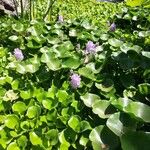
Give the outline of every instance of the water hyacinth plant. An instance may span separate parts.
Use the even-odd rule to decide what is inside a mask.
[[[51,12],[51,8],[48,12],[44,21],[39,19],[30,22],[25,20],[15,20],[11,18],[0,19],[0,32],[1,36],[0,45],[0,150],[93,150],[149,150],[150,140],[150,131],[149,127],[150,123],[150,51],[149,53],[150,41],[149,32],[150,26],[150,22],[149,18],[150,10],[143,7],[122,9],[122,13],[118,15],[118,9],[113,9],[102,3],[102,7],[89,0],[84,0],[80,1],[74,0],[61,0],[62,4],[59,10]],[[114,20],[117,25],[117,32],[110,32],[106,26],[106,20]],[[58,23],[58,12],[65,15],[65,21],[62,23]],[[51,22],[47,21],[48,15],[56,13],[54,17],[55,22]],[[79,16],[75,19],[70,19],[70,16]],[[110,15],[117,14],[113,19]],[[98,23],[99,24],[95,24],[94,17]],[[15,57],[9,57],[11,53]],[[33,3],[36,9],[37,4]],[[80,10],[77,8],[81,5]]]
[[[24,56],[22,52],[19,48],[15,48],[13,54],[14,52],[14,55],[16,59],[17,60],[18,60],[22,61],[24,58]]]

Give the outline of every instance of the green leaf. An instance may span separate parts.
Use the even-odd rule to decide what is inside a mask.
[[[150,84],[148,83],[142,83],[144,84],[139,84],[138,87],[138,89],[141,94],[146,95],[150,94]]]
[[[92,107],[94,103],[97,103],[95,102],[100,101],[100,97],[97,95],[89,93],[84,94],[86,95],[80,96],[81,99],[87,107]]]
[[[28,121],[22,121],[20,124],[21,129],[27,131],[25,130],[29,130],[30,126],[30,122]]]
[[[78,36],[77,35],[77,31],[74,29],[70,29],[69,34],[69,36],[74,37]]]
[[[12,107],[12,110],[17,112],[21,113],[25,111],[26,111],[26,106],[24,102],[19,101],[15,103],[14,103]]]
[[[21,74],[25,74],[26,72],[25,66],[24,66],[21,64],[17,64],[16,71],[20,73]]]
[[[14,42],[18,40],[20,38],[18,36],[14,35],[13,35],[9,37],[9,40],[14,41]]]
[[[120,47],[123,43],[123,42],[117,39],[116,39],[112,38],[114,39],[109,39],[108,42],[111,46],[118,47]]]
[[[66,102],[69,97],[68,93],[64,90],[59,90],[56,95],[56,97],[57,97],[59,101],[63,103],[64,102]]]
[[[49,36],[47,39],[48,43],[53,44],[54,45],[59,43],[60,41],[61,40],[57,37],[55,37]]]
[[[110,101],[105,100],[101,100],[96,102],[92,105],[93,111],[93,112],[99,116],[101,118],[107,118],[111,115],[112,111],[111,113],[111,107],[109,107],[110,105]]]
[[[101,40],[106,41],[108,40],[109,36],[108,34],[102,34],[100,37]]]
[[[112,80],[111,79],[108,79],[104,80],[101,84],[95,83],[95,86],[99,89],[104,92],[109,92],[114,88],[114,84]]]
[[[134,131],[130,132],[132,131],[129,132],[125,134],[120,138],[121,140],[121,145],[123,150],[146,150],[150,149],[147,147],[149,147],[150,139],[150,133],[148,132],[143,132],[139,131],[139,132]]]
[[[17,143],[20,147],[25,148],[27,145],[28,140],[26,136],[22,135],[17,139]]]
[[[20,150],[20,149],[17,144],[16,142],[12,142],[8,145],[7,150]]]
[[[41,111],[39,107],[37,106],[30,106],[27,111],[27,114],[26,115],[30,118],[38,117],[41,112],[39,111]]]
[[[66,139],[64,131],[66,130],[64,130],[60,133],[59,138],[60,143],[61,143],[67,147],[71,146],[70,145],[70,144]],[[63,149],[62,148],[62,150],[63,150]]]
[[[0,85],[4,85],[6,83],[5,78],[6,77],[0,77]]]
[[[150,58],[150,52],[148,51],[142,51],[142,55],[148,58]]]
[[[97,67],[97,64],[93,62],[89,63],[86,65],[86,68],[88,68],[95,74],[99,73],[100,69],[100,67]]]
[[[72,57],[68,58],[65,58],[62,62],[62,67],[67,68],[73,69],[77,69],[80,65],[81,63],[81,59],[80,61],[79,57]]]
[[[42,145],[42,141],[40,137],[34,132],[30,132],[29,134],[29,138],[33,146],[34,145]]]
[[[32,95],[31,90],[26,90],[28,91],[21,91],[20,93],[20,97],[23,99],[28,99],[32,97]]]
[[[116,150],[118,148],[119,144],[119,140],[117,136],[106,127],[101,125],[102,126],[95,127],[91,132],[89,136],[89,138],[92,143],[93,149],[96,150],[103,150],[104,148],[107,149],[111,147],[112,150]]]
[[[8,90],[5,94],[3,98],[4,101],[12,101],[18,99],[18,93],[16,93],[12,90]]]
[[[126,133],[126,132],[131,130],[132,129],[134,130],[136,128],[136,124],[135,121],[125,114],[123,114],[119,112],[117,113],[115,113],[111,115],[108,119],[106,123],[107,127],[118,136],[121,136]]]
[[[18,127],[19,125],[19,118],[15,115],[7,115],[5,121],[5,126],[6,126],[11,129],[14,129]]]
[[[19,85],[19,80],[14,80],[11,84],[13,90],[17,90]]]
[[[80,68],[79,67],[78,73],[82,76],[86,77],[87,78],[95,81],[96,79],[96,78],[93,72],[90,68],[84,67]]]
[[[112,106],[113,105],[117,108],[121,110],[125,109],[123,108],[125,107],[131,102],[133,101],[127,98],[118,98],[120,99],[116,99],[111,102]]]
[[[15,30],[17,32],[23,32],[24,30],[24,25],[22,23],[18,22],[12,25],[13,30]]]
[[[132,116],[136,118],[136,117],[140,119],[142,122],[142,119],[145,123],[146,122],[150,123],[150,114],[149,116],[150,112],[150,106],[144,104],[140,102],[132,102],[128,104],[124,109],[124,111],[128,113]]]
[[[48,131],[45,136],[46,136],[46,138],[50,141],[50,145],[56,145],[58,142],[58,130],[56,129],[52,129]]]
[[[68,148],[73,142],[74,144],[77,139],[77,135],[75,131],[70,128],[67,128],[61,132],[59,136],[59,139],[60,143],[65,144],[63,145],[67,145]]]
[[[49,69],[54,71],[60,69],[61,65],[61,61],[57,58],[55,56],[53,53],[43,53],[42,57],[41,58],[41,62],[46,63],[49,68]]]
[[[83,134],[80,138],[79,143],[79,144],[84,146],[85,148],[89,140],[89,138],[84,136]]]
[[[79,132],[80,130],[80,120],[79,116],[73,116],[69,119],[68,124],[75,132]]]
[[[35,73],[37,70],[38,72],[39,66],[40,65],[34,64],[29,64],[25,66],[25,68],[26,72],[33,73]]]
[[[137,6],[141,6],[144,1],[145,0],[126,0],[126,5],[133,7]]]
[[[32,40],[33,41],[28,41],[27,46],[28,48],[33,49],[37,49],[42,47],[42,44],[40,44]]]
[[[57,100],[51,99],[47,99],[42,101],[43,107],[49,110],[53,109],[55,106],[56,108],[57,102],[58,104]]]
[[[56,121],[57,117],[57,110],[55,109],[50,110],[47,114],[46,117],[48,121],[52,121],[52,122]]]
[[[4,47],[0,47],[0,58],[1,58],[6,55],[6,49]]]
[[[91,130],[92,129],[89,122],[85,121],[81,121],[80,124],[80,132],[83,132],[87,130]]]

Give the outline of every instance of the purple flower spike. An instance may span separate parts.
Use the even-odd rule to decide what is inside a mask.
[[[14,51],[14,55],[17,60],[23,60],[24,58],[24,56],[22,52],[19,48],[15,48]]]
[[[64,22],[63,16],[61,15],[59,15],[58,18],[58,22],[62,23],[63,22]]]
[[[86,45],[86,53],[95,53],[96,51],[96,46],[92,41],[88,41],[88,43]]]
[[[72,88],[76,89],[77,88],[80,86],[81,79],[79,75],[77,74],[72,74],[71,77],[71,81],[70,81]]]
[[[114,32],[116,29],[116,25],[117,24],[113,23],[111,24],[109,30],[110,28],[110,31]]]

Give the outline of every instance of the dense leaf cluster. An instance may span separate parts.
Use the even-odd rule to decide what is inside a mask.
[[[22,20],[17,21],[10,19],[1,19],[0,30],[1,28],[0,55],[0,149],[15,150],[32,150],[36,149],[47,150],[88,149],[101,150],[99,149],[121,150],[119,149],[128,150],[148,150],[150,141],[150,135],[149,131],[150,121],[150,54],[149,50],[150,44],[150,25],[149,10],[141,8],[123,8],[122,13],[116,14],[113,21],[116,25],[116,31],[109,31],[109,26],[102,21],[103,27],[101,28],[90,23],[90,21],[80,19],[70,20],[66,20],[62,23],[58,22],[54,23],[47,23],[39,21],[33,21],[29,22]],[[70,76],[72,72],[80,75],[81,83],[79,87],[75,89],[72,88],[70,82]],[[96,53],[89,54],[85,54],[86,44],[91,41],[96,44]],[[16,59],[13,52],[15,48],[21,49],[24,57],[22,61]]]

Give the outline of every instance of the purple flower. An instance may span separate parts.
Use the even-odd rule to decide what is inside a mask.
[[[116,29],[116,24],[114,23],[112,23],[109,28],[110,31],[114,32]]]
[[[63,22],[64,22],[63,16],[61,15],[59,15],[58,18],[58,22],[62,23]]]
[[[15,48],[13,53],[14,53],[15,58],[18,60],[23,60],[24,58],[24,56],[22,52],[19,48]]]
[[[71,77],[71,81],[70,81],[72,88],[76,89],[77,88],[80,86],[81,79],[79,75],[77,74],[72,74]]]
[[[86,45],[86,53],[95,53],[96,51],[96,46],[92,41],[88,41],[88,43]]]

